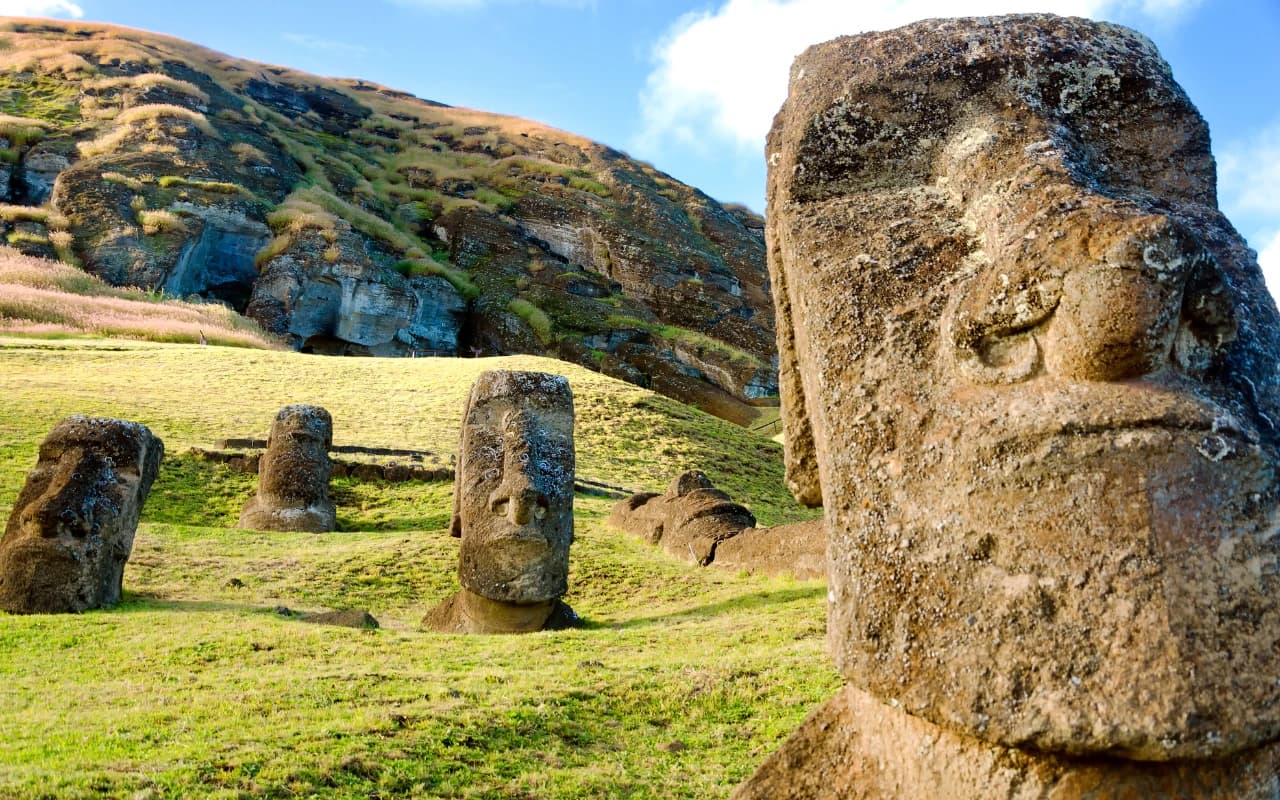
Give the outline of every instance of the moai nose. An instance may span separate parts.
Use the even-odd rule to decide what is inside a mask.
[[[1235,338],[1235,322],[1228,289],[1211,257],[1196,240],[1164,216],[1149,215],[1101,221],[1088,232],[1086,246],[1076,254],[1088,256],[1081,262],[1072,263],[1063,276],[1060,300],[1041,337],[1045,367],[1051,375],[1075,380],[1108,381],[1142,377],[1172,366],[1192,374],[1203,370],[1221,348]]]

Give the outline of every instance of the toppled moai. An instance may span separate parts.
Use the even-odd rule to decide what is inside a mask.
[[[38,459],[15,503],[0,543],[0,609],[15,613],[74,613],[114,605],[121,599],[123,570],[130,556],[140,513],[159,469],[164,444],[144,426],[123,420],[72,416],[56,425],[40,446]]]
[[[328,411],[318,406],[292,405],[281,409],[273,422],[266,449],[259,462],[259,484],[257,492],[246,504],[240,516],[238,528],[254,530],[322,533],[336,530],[336,510],[329,493],[331,466],[329,451],[332,444],[332,420]]]
[[[497,370],[482,372],[473,385],[464,408],[456,471],[452,535],[461,538],[459,569],[460,591],[429,611],[421,623],[429,630],[454,633],[516,633],[570,627],[578,618],[560,598],[568,591],[569,549],[573,539],[573,501],[575,466],[573,397],[567,380],[562,376],[533,372]]]
[[[707,565],[713,561],[718,545],[755,525],[755,518],[747,508],[733,501],[728,494],[716,488],[703,471],[689,470],[674,478],[664,494],[640,493],[620,501],[612,510],[608,522],[611,526],[640,537],[648,543],[660,545],[669,555],[699,565]]]
[[[1113,796],[1271,797],[1280,727],[1280,559],[1277,520],[1280,322],[1253,253],[1217,209],[1208,128],[1147,38],[1117,25],[1043,15],[924,21],[898,30],[842,38],[808,49],[792,67],[790,94],[769,135],[769,262],[777,309],[789,481],[797,498],[824,502],[829,551],[828,645],[848,685],[738,790],[737,797],[1080,797],[1096,785],[1124,788]],[[996,791],[999,777],[1020,793]]]

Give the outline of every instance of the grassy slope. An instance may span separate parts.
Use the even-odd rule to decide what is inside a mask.
[[[122,342],[36,342],[0,338],[0,503],[11,503],[47,429],[68,412],[113,414],[143,421],[164,438],[170,454],[144,514],[120,608],[77,616],[0,618],[0,797],[448,797],[453,798],[722,797],[838,683],[823,647],[823,586],[689,567],[603,526],[610,502],[578,497],[569,601],[589,623],[581,630],[516,637],[454,637],[418,632],[416,619],[455,588],[456,541],[444,534],[451,498],[448,484],[334,484],[344,533],[317,536],[228,531],[254,481],[180,455],[181,450],[225,436],[264,432],[276,408],[288,402],[320,402],[334,413],[339,442],[453,451],[463,395],[477,371],[496,367],[546,369],[568,374],[577,396],[579,474],[635,488],[659,488],[680,468],[699,465],[769,522],[805,516],[784,498],[777,445],[650,393],[565,364],[527,357],[473,360],[328,359],[283,353]],[[270,611],[277,604],[304,610],[358,606],[369,609],[385,626],[377,633],[308,626]]]

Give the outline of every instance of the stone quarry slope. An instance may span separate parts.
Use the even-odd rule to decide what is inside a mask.
[[[60,258],[112,283],[228,303],[301,351],[338,355],[493,354],[525,353],[554,356],[648,387],[741,423],[754,417],[750,402],[777,394],[774,328],[760,218],[744,208],[727,206],[614,149],[526,120],[441,105],[364,81],[324,78],[233,58],[173,38],[105,25],[10,19],[0,22],[0,228],[10,244],[30,254]]]

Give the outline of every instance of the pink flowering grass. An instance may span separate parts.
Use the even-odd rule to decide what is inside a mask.
[[[51,337],[86,335],[181,343],[199,342],[201,332],[211,344],[258,348],[280,348],[254,323],[221,304],[202,304],[155,298],[143,290],[113,287],[71,265],[24,256],[8,248],[0,248],[0,332]]]

